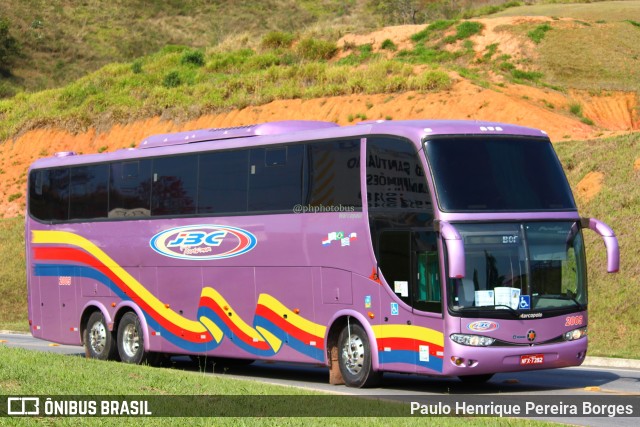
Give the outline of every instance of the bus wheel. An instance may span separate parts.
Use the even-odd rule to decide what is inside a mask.
[[[463,383],[471,385],[477,385],[482,384],[488,381],[492,378],[494,374],[481,374],[477,375],[459,376],[459,378]]]
[[[123,316],[119,323],[117,337],[117,342],[118,352],[122,361],[126,363],[139,364],[146,360],[147,355],[144,350],[144,342],[142,330],[138,316],[132,312],[126,312]]]
[[[341,332],[338,339],[339,357],[339,367],[346,385],[350,387],[370,387],[376,385],[380,379],[380,373],[372,371],[371,362],[371,351],[369,341],[366,333],[362,327],[358,324],[351,324],[350,326],[346,326]]]
[[[103,360],[111,360],[116,358],[116,346],[114,342],[112,334],[108,329],[104,316],[99,310],[91,314],[87,323],[84,333],[84,337],[85,353],[88,358]]]

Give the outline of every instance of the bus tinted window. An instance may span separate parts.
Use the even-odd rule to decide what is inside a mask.
[[[108,184],[109,168],[107,164],[98,164],[100,165],[83,166],[71,168],[70,201],[70,208],[69,219],[81,219],[106,218],[108,214]]]
[[[155,216],[160,215],[180,215],[196,213],[197,187],[198,159],[196,155],[154,158],[153,165],[151,214]]]
[[[359,169],[360,159],[360,139],[312,143],[307,146],[308,170],[308,183],[305,190],[306,194],[304,204],[316,206],[341,206],[360,208],[362,205],[360,193],[360,173]]]
[[[36,171],[31,173],[30,186],[30,205],[31,213],[37,218],[44,220],[67,220],[69,211],[69,169],[66,168],[62,169],[56,169]]]
[[[413,144],[406,140],[387,137],[375,137],[367,139],[367,178],[368,206],[372,209],[410,209],[431,210],[431,203],[424,172]]]
[[[508,211],[541,210],[574,210],[575,206],[566,177],[549,141],[529,138],[487,137],[478,138],[468,137],[434,139],[426,143],[426,150],[433,174],[440,206],[444,211]]]
[[[198,207],[196,211],[200,214],[242,213],[247,211],[247,199],[249,164],[248,150],[217,152],[202,154],[199,157]]]
[[[256,148],[251,150],[249,181],[249,211],[286,211],[291,212],[294,206],[301,203],[302,196],[304,145],[291,145],[291,146],[272,148]]]
[[[132,161],[118,162],[111,164],[110,187],[109,218],[149,216],[150,212],[151,176],[151,160],[138,160]]]

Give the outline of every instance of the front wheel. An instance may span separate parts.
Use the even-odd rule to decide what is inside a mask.
[[[352,324],[343,328],[338,339],[339,357],[338,359],[340,371],[347,386],[360,388],[375,386],[380,380],[380,373],[372,371],[371,360],[371,350],[367,334],[359,324]]]
[[[84,333],[84,339],[85,353],[88,358],[103,360],[112,360],[116,358],[117,350],[114,342],[112,333],[108,329],[105,318],[99,310],[91,314],[88,320]]]
[[[144,351],[144,339],[141,325],[137,315],[132,312],[126,312],[123,316],[119,323],[117,335],[117,342],[118,352],[122,362],[136,364],[140,364],[147,361],[148,353]]]

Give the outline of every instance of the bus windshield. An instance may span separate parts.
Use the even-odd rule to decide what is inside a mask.
[[[567,311],[579,311],[587,309],[587,285],[583,239],[579,224],[574,222],[537,222],[529,223],[455,224],[463,240],[466,260],[466,270],[464,279],[449,279],[449,305],[452,312],[462,315],[473,313],[488,316],[487,310],[504,310],[513,314],[527,313],[532,310],[539,312],[560,310]]]
[[[483,137],[462,136],[435,138],[425,143],[427,157],[433,174],[437,198],[441,209],[446,212],[545,211],[576,210],[575,205],[568,182],[551,144],[548,139],[525,137]]]

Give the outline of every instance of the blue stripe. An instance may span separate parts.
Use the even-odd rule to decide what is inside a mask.
[[[257,314],[254,319],[254,327],[260,326],[272,334],[295,350],[315,360],[324,361],[324,355],[322,350],[308,344],[289,334],[269,320]]]
[[[441,373],[443,369],[443,359],[430,355],[429,361],[420,361],[418,352],[407,350],[392,350],[390,351],[379,351],[379,359],[381,364],[392,363],[401,363],[421,366]]]

